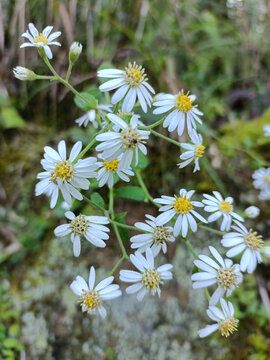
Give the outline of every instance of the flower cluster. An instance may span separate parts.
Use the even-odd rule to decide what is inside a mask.
[[[54,41],[61,33],[57,32],[50,35],[53,26],[46,27],[40,34],[32,23],[22,36],[30,41],[20,47],[32,46],[38,48],[39,53],[52,72],[53,76],[36,75],[30,70],[20,67],[14,69],[14,76],[20,80],[51,79],[57,80],[69,87],[80,100],[85,114],[75,120],[78,125],[86,127],[90,123],[98,130],[83,150],[81,141],[75,142],[68,157],[65,140],[60,140],[56,149],[46,145],[41,163],[44,170],[37,175],[39,181],[36,185],[35,192],[37,196],[43,194],[50,197],[50,207],[55,208],[60,193],[62,194],[67,222],[56,227],[54,232],[57,237],[70,236],[75,257],[79,257],[82,251],[82,240],[85,239],[95,247],[103,248],[111,242],[109,225],[112,226],[119,243],[122,255],[107,277],[95,285],[96,277],[95,268],[91,265],[88,284],[80,275],[70,285],[71,290],[79,297],[82,311],[92,314],[99,313],[103,319],[107,314],[102,302],[120,297],[122,293],[118,284],[114,284],[114,272],[119,268],[123,261],[128,260],[136,269],[120,269],[119,280],[130,285],[126,289],[127,294],[136,294],[138,300],[142,301],[146,294],[160,296],[164,282],[172,279],[172,264],[154,265],[160,253],[166,254],[169,246],[184,242],[196,257],[194,261],[195,268],[191,278],[194,289],[216,287],[209,298],[207,314],[215,323],[197,332],[200,337],[205,337],[217,330],[226,337],[237,330],[238,320],[234,318],[234,309],[232,303],[225,300],[243,282],[243,272],[253,273],[262,259],[261,253],[266,252],[262,236],[243,225],[244,219],[234,208],[234,199],[230,196],[224,198],[217,190],[211,194],[203,194],[201,201],[195,200],[195,190],[180,189],[177,195],[171,196],[166,195],[153,199],[144,183],[139,170],[139,160],[147,156],[147,143],[152,134],[172,142],[185,151],[180,156],[181,161],[178,165],[180,169],[194,161],[194,172],[200,170],[199,159],[204,155],[205,149],[202,137],[197,131],[197,126],[202,124],[201,113],[195,104],[196,96],[182,90],[175,94],[159,94],[154,97],[155,91],[149,83],[145,69],[134,62],[129,64],[124,70],[114,69],[99,69],[96,75],[104,81],[99,87],[100,93],[114,91],[109,104],[99,104],[97,99],[90,94],[78,93],[68,82],[73,64],[77,61],[82,51],[82,45],[76,42],[71,45],[69,53],[69,65],[65,80],[55,72],[49,61],[52,57],[50,45],[61,45]],[[132,226],[127,224],[114,213],[114,186],[118,181],[129,182],[133,176],[139,182],[140,188],[134,186],[117,189],[120,196],[136,199],[136,190],[160,209],[157,217],[145,213],[146,222],[137,222]],[[194,250],[188,239],[190,233],[198,232],[199,227],[213,232],[207,224],[220,220],[220,230],[213,231],[222,235],[220,243],[226,253],[226,258],[213,246],[209,246],[210,256],[202,254],[196,255]],[[261,168],[253,174],[254,186],[262,191],[260,197],[270,198],[270,169]],[[81,192],[91,189],[93,180],[101,187],[107,185],[109,189],[109,206],[106,210],[104,200],[97,202]],[[84,200],[103,213],[102,215],[92,215],[72,212],[73,199]],[[153,114],[165,116],[153,124],[145,125],[136,112],[139,107],[146,113],[154,105]],[[130,248],[136,251],[129,256],[120,234],[119,226],[138,232],[130,238]],[[171,132],[176,131],[182,142],[176,142],[151,129],[161,124]],[[246,211],[247,217],[254,218],[260,213],[258,208],[250,207]],[[92,157],[84,157],[89,150],[93,151]],[[206,213],[210,213],[208,219],[205,218]],[[127,197],[127,190],[132,193]],[[185,140],[188,134],[190,141]],[[236,258],[235,264],[231,258]]]

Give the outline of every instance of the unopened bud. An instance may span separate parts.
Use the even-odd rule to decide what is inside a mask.
[[[254,206],[251,206],[247,208],[246,207],[245,212],[248,218],[256,218],[260,213],[260,209],[258,207]]]
[[[29,80],[27,81],[32,81],[37,79],[37,75],[32,71],[24,67],[18,66],[13,69],[14,76],[18,79],[24,81]]]
[[[73,42],[70,47],[69,55],[69,59],[71,63],[73,63],[77,61],[82,51],[82,44],[81,44],[78,42]]]

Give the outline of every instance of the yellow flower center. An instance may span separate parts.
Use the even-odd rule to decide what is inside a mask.
[[[218,323],[219,329],[221,335],[227,337],[235,331],[237,331],[237,327],[238,327],[239,320],[238,320],[233,317],[229,317],[224,320],[223,320]]]
[[[158,244],[163,243],[167,241],[170,235],[169,231],[163,226],[157,226],[154,231],[153,234],[153,238],[154,242]]]
[[[119,161],[118,159],[115,159],[111,161],[106,162],[108,161],[104,161],[103,164],[107,171],[108,171],[112,172],[117,170],[118,169]]]
[[[41,42],[45,44],[49,43],[48,42],[48,40],[46,36],[45,36],[41,33],[36,37],[35,38],[34,40],[36,44],[37,43]]]
[[[205,148],[205,146],[201,145],[196,145],[195,157],[197,157],[201,158],[203,156]]]
[[[221,203],[220,201],[220,209],[223,213],[228,214],[232,211],[233,207],[230,203],[226,201],[222,201]]]
[[[80,304],[81,306],[85,305],[83,311],[90,311],[96,308],[100,305],[101,301],[100,296],[97,291],[93,290],[88,290],[90,291],[84,291],[80,299]]]
[[[146,270],[142,277],[142,284],[148,289],[150,288],[153,295],[155,295],[156,291],[159,286],[159,284],[163,284],[163,283],[160,278],[160,274],[155,270],[151,269],[150,270]]]
[[[259,249],[260,248],[261,248],[264,243],[264,242],[261,235],[257,235],[257,232],[253,232],[253,231],[251,228],[248,233],[244,236],[244,240],[248,248],[254,251]]]
[[[266,183],[269,183],[270,181],[270,177],[268,176],[264,176],[263,178]]]
[[[136,87],[140,85],[143,81],[147,80],[145,72],[145,69],[140,66],[137,65],[135,61],[133,64],[129,63],[127,67],[125,69],[125,77],[127,84],[133,87]]]
[[[62,181],[67,180],[71,180],[74,174],[74,170],[72,165],[67,160],[65,161],[58,162],[54,170],[50,173],[52,183],[53,182],[56,183],[58,179],[62,179]]]
[[[230,289],[233,285],[236,285],[237,277],[237,276],[233,267],[231,268],[221,268],[220,271],[219,269],[217,274],[218,286],[224,287],[222,288],[226,289]]]
[[[177,108],[181,111],[186,113],[193,109],[193,105],[192,104],[194,100],[191,100],[189,97],[189,92],[190,94],[189,90],[186,95],[184,94],[183,90],[180,91],[176,97],[176,108]]]
[[[185,214],[191,211],[193,207],[191,202],[190,199],[186,198],[185,196],[183,197],[179,197],[175,196],[175,201],[172,205],[174,209],[175,209],[177,213],[181,214]]]
[[[80,215],[76,217],[70,222],[69,227],[71,228],[72,232],[76,234],[77,235],[84,235],[88,227],[88,222],[83,215],[80,214]]]
[[[129,149],[137,148],[140,142],[143,143],[143,141],[140,141],[141,136],[139,132],[135,129],[131,128],[127,128],[122,131],[122,142],[125,147]]]

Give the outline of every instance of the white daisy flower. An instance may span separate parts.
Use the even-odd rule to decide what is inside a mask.
[[[193,130],[190,134],[191,142],[192,140],[193,144],[187,143],[181,143],[182,148],[187,150],[187,151],[180,155],[180,159],[184,161],[178,164],[177,165],[181,168],[182,168],[186,166],[194,160],[195,166],[193,172],[200,170],[199,161],[199,160],[203,155],[205,150],[205,146],[201,144],[203,140],[201,134],[199,134],[195,131]]]
[[[166,264],[159,267],[155,270],[154,263],[154,258],[152,250],[149,247],[146,251],[146,258],[139,252],[135,252],[135,255],[130,254],[130,259],[133,264],[139,271],[139,272],[131,270],[120,270],[120,280],[124,282],[131,283],[135,283],[126,289],[127,294],[137,293],[137,297],[138,301],[142,301],[145,295],[150,290],[153,296],[157,292],[159,297],[161,293],[160,285],[163,284],[163,280],[168,280],[172,279],[172,274],[170,270],[174,267],[170,264]]]
[[[240,268],[239,264],[233,264],[232,259],[223,259],[217,250],[213,247],[209,246],[210,251],[215,260],[211,259],[209,256],[203,255],[198,256],[200,260],[194,260],[194,264],[202,271],[192,274],[191,279],[193,282],[193,289],[205,288],[212,285],[217,284],[218,286],[211,297],[209,303],[210,305],[214,305],[225,295],[229,297],[238,285],[242,282],[243,278]]]
[[[173,197],[162,195],[161,198],[154,199],[155,202],[164,205],[158,210],[164,212],[157,217],[156,224],[159,226],[169,222],[175,215],[177,218],[174,226],[173,235],[177,236],[181,233],[184,239],[187,235],[188,230],[190,227],[193,232],[197,232],[197,224],[194,217],[205,223],[208,223],[201,215],[194,210],[194,207],[203,207],[203,203],[196,201],[191,201],[191,196],[195,193],[195,189],[187,192],[185,189],[180,189],[179,193],[180,197],[175,196]]]
[[[31,23],[30,22],[28,26],[30,31],[26,30],[27,31],[21,35],[26,38],[31,42],[27,43],[23,43],[20,47],[20,48],[29,47],[35,47],[40,48],[40,47],[44,48],[46,55],[51,60],[53,56],[50,47],[52,45],[62,46],[59,42],[53,41],[62,34],[61,33],[60,31],[52,33],[50,36],[50,34],[53,28],[53,26],[48,26],[41,32],[43,33],[39,33],[35,26]]]
[[[86,282],[81,276],[77,276],[75,280],[71,283],[70,287],[73,292],[80,297],[80,303],[83,312],[87,312],[90,314],[95,314],[97,310],[102,318],[106,318],[106,309],[101,305],[103,301],[111,300],[120,297],[122,293],[117,284],[112,284],[115,277],[111,276],[101,281],[95,286],[95,270],[93,265],[90,270],[89,279],[88,285]]]
[[[147,232],[146,234],[142,234],[136,235],[130,238],[131,243],[132,241],[131,248],[134,249],[138,249],[138,251],[142,253],[146,251],[147,248],[151,248],[153,253],[154,257],[158,255],[161,250],[162,250],[164,254],[167,252],[167,246],[168,242],[174,242],[175,239],[172,233],[173,232],[173,228],[169,226],[158,226],[156,218],[150,215],[146,214],[146,219],[147,217],[146,223],[139,222],[135,223],[135,227],[142,230]]]
[[[260,213],[260,209],[258,207],[254,206],[249,206],[249,207],[245,209],[245,214],[246,212],[247,217],[252,218],[252,219],[258,217]]]
[[[261,168],[257,170],[252,174],[252,178],[254,179],[253,184],[256,189],[258,189],[266,191],[270,191],[270,168]]]
[[[78,189],[88,190],[90,183],[87,179],[96,177],[96,173],[95,171],[98,167],[97,159],[94,157],[89,157],[85,159],[79,159],[74,165],[73,163],[81,151],[82,145],[81,141],[78,141],[72,148],[69,158],[66,157],[66,146],[65,141],[61,140],[58,145],[58,152],[47,145],[44,149],[45,151],[44,158],[40,161],[45,171],[38,174],[37,177],[41,181],[36,185],[35,192],[36,196],[43,194],[51,196],[50,207],[54,209],[58,198],[59,190],[60,190],[66,203],[71,206],[73,197],[79,200],[83,199],[82,195],[78,190]]]
[[[87,113],[75,120],[75,124],[76,122],[81,128],[82,124],[85,128],[87,126],[90,121],[96,129],[99,125],[97,121],[96,120],[97,113],[96,109],[92,109],[87,112]],[[104,112],[104,114],[105,114],[112,111],[112,105],[110,104],[108,105],[98,105],[97,108],[100,111]]]
[[[65,214],[66,217],[71,223],[59,225],[54,231],[55,235],[58,237],[63,237],[71,234],[71,240],[73,244],[73,252],[75,257],[79,256],[81,252],[81,238],[84,237],[92,244],[97,247],[103,248],[107,245],[104,240],[108,240],[109,238],[107,232],[111,231],[104,225],[109,223],[108,218],[103,216],[87,216],[81,214],[77,216],[71,211],[67,211]]]
[[[109,188],[112,188],[114,183],[114,174],[117,174],[119,178],[126,182],[129,182],[130,180],[128,176],[134,176],[134,173],[129,166],[127,169],[125,169],[120,167],[120,162],[121,156],[111,161],[106,161],[102,159],[102,155],[98,155],[102,160],[102,162],[99,162],[99,167],[100,167],[97,173],[97,179],[99,182],[99,187],[105,186],[103,185],[107,182]]]
[[[155,94],[154,89],[149,85],[147,81],[147,77],[145,73],[145,69],[137,65],[135,61],[133,64],[129,63],[125,70],[113,69],[104,69],[97,72],[98,77],[103,78],[109,78],[111,79],[100,86],[99,89],[104,92],[113,90],[118,89],[113,95],[111,100],[112,104],[116,104],[124,98],[122,106],[122,112],[130,112],[133,108],[136,102],[137,97],[144,112],[147,112],[147,105],[151,108],[152,95],[149,93]]]
[[[207,212],[211,212],[214,213],[208,217],[208,222],[212,222],[218,219],[223,216],[223,219],[220,228],[221,231],[227,231],[231,228],[232,218],[240,221],[244,221],[244,219],[233,211],[233,197],[228,197],[224,199],[219,192],[213,191],[214,196],[206,194],[202,195],[206,198],[201,201],[205,204],[204,210]]]
[[[138,149],[145,155],[147,154],[147,149],[144,145],[149,136],[150,132],[137,129],[137,118],[132,117],[130,121],[130,125],[124,122],[121,118],[114,114],[108,114],[107,116],[109,120],[120,128],[120,131],[111,131],[100,134],[95,139],[101,142],[96,148],[97,151],[103,151],[102,156],[106,161],[111,161],[117,158],[122,154],[119,166],[125,169],[129,168],[132,161],[133,155],[135,152],[135,167],[138,162]]]
[[[230,336],[233,332],[237,331],[239,320],[234,318],[234,309],[232,304],[229,300],[227,303],[224,299],[220,299],[220,303],[222,310],[222,312],[218,307],[214,306],[209,306],[208,310],[206,311],[209,318],[217,323],[216,324],[208,325],[204,328],[199,330],[198,333],[199,337],[203,338],[208,336],[218,329],[221,335],[226,337]]]
[[[258,198],[260,199],[258,200],[265,201],[270,200],[270,188],[265,190],[261,190],[261,193],[260,191]]]
[[[220,243],[225,247],[230,247],[231,249],[227,251],[226,256],[230,257],[234,257],[242,253],[240,264],[241,271],[251,273],[253,273],[256,268],[257,264],[262,262],[260,251],[263,246],[264,242],[261,235],[259,235],[251,229],[247,231],[247,229],[244,225],[237,221],[234,222],[238,225],[233,225],[232,228],[236,232],[231,232],[224,235]]]
[[[269,137],[270,135],[270,125],[265,125],[264,127],[263,125],[264,135],[264,136]]]
[[[198,117],[204,114],[198,110],[196,105],[191,104],[195,101],[196,97],[195,95],[185,94],[182,89],[178,94],[174,95],[168,94],[161,94],[157,95],[156,100],[153,105],[157,107],[153,112],[155,114],[160,114],[169,112],[165,119],[163,123],[163,127],[166,128],[168,127],[168,131],[171,132],[177,128],[178,135],[180,136],[183,134],[186,124],[188,133],[191,136],[193,129],[196,130],[196,122],[202,124],[202,120]]]

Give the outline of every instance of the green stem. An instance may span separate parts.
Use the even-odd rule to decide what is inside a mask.
[[[113,214],[114,200],[114,195],[113,188],[109,189],[109,213],[112,214]]]
[[[83,198],[86,202],[100,210],[105,213],[106,216],[108,216],[108,212],[105,210],[107,209],[105,209],[99,205],[93,202],[84,195],[82,193]]]
[[[108,277],[112,276],[117,269],[120,265],[125,259],[125,258],[124,254],[114,266],[113,268],[108,275]]]
[[[110,219],[110,221],[111,223],[116,225],[120,227],[126,228],[130,230],[134,230],[139,231],[146,233],[149,233],[145,231],[136,227],[126,224],[120,223]]]
[[[154,204],[157,206],[160,206],[155,203],[153,198],[150,194],[143,180],[141,175],[140,170],[136,169],[133,169],[133,170],[135,173],[138,181],[145,194],[147,200],[149,200]]]
[[[163,118],[152,124],[148,126],[138,126],[139,129],[146,130],[151,129],[158,126],[159,125],[164,121],[165,117],[163,117]]]
[[[165,140],[172,143],[173,144],[179,147],[181,147],[181,144],[178,142],[157,132],[151,129],[150,128],[151,133],[159,137],[160,137]]]
[[[56,80],[56,77],[54,76],[38,75],[37,74],[37,78],[35,79],[40,80]]]
[[[73,63],[69,61],[69,64],[65,80],[67,83],[69,79],[71,74],[73,64],[71,64]]]
[[[95,144],[96,140],[96,136],[106,131],[107,129],[107,127],[105,127],[102,129],[94,135],[94,137],[88,145],[84,148],[73,162],[73,164],[75,163],[84,156],[87,151]]]
[[[68,88],[76,95],[79,97],[87,104],[91,107],[92,107],[92,104],[89,103],[87,99],[82,96],[75,88],[74,89],[70,83],[57,74],[55,70],[46,56],[45,56],[43,57],[42,57],[44,61],[54,75],[57,80]]]
[[[212,232],[217,234],[222,235],[226,234],[226,232],[218,231],[220,230],[213,229],[207,226],[200,224],[198,224],[199,227],[207,231]]]
[[[115,224],[112,224],[112,226],[116,235],[118,242],[124,258],[127,258],[125,259],[129,260],[129,256],[128,256],[122,241],[118,228]]]

